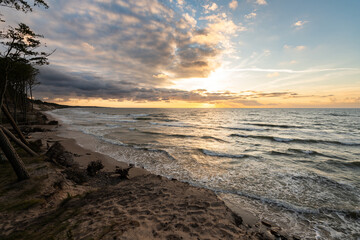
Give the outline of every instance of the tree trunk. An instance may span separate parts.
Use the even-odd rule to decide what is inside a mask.
[[[17,99],[18,101],[17,97],[18,99],[17,93],[17,89],[15,88],[14,95],[13,105],[14,103],[13,111],[13,117],[15,124],[18,123],[17,118],[17,106],[18,102]],[[9,108],[8,110],[10,110]]]
[[[19,181],[25,180],[30,178],[29,174],[25,168],[24,164],[20,158],[2,130],[0,128],[0,146],[8,160],[11,164],[17,176]]]
[[[29,144],[22,133],[13,119],[11,115],[5,106],[3,104],[2,109],[2,110],[10,122],[10,123],[15,131],[16,131],[21,141],[25,144],[29,146]]]
[[[26,90],[24,91],[25,93],[23,97],[23,102],[24,106],[23,113],[24,121],[27,125],[28,121],[27,123],[27,104],[28,96],[27,98],[28,94],[28,90],[27,88],[25,83],[23,87]]]
[[[30,94],[31,104],[31,110],[33,111],[34,110],[33,103],[32,87],[29,83]]]
[[[1,89],[0,96],[0,108],[2,108],[4,100],[6,89],[7,91],[8,77],[7,75],[8,67],[7,65],[5,72],[5,80],[2,87],[3,87],[2,89],[0,88]],[[0,117],[1,119],[1,115],[2,115],[0,110]]]
[[[3,131],[7,136],[9,138],[15,142],[18,146],[22,148],[28,153],[32,156],[38,156],[38,154],[36,153],[22,142],[13,135],[9,130],[4,127],[0,126],[0,129],[4,130]]]

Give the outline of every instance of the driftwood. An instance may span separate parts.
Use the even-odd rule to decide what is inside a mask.
[[[6,157],[12,166],[17,176],[19,181],[24,180],[29,178],[29,175],[22,161],[9,141],[2,129],[1,127],[0,129],[0,146],[4,153]]]
[[[2,110],[5,115],[8,119],[12,127],[19,137],[22,142],[26,145],[29,146],[29,144],[25,138],[21,131],[18,127],[16,123],[11,115],[5,105],[2,105]]]
[[[32,156],[38,156],[38,154],[36,153],[26,145],[14,136],[9,130],[4,127],[0,126],[0,127],[4,133],[5,133],[7,137],[14,141],[18,146],[22,148],[28,153]]]

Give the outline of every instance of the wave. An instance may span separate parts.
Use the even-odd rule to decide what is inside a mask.
[[[159,135],[171,137],[180,138],[198,138],[214,140],[219,142],[223,142],[227,143],[228,142],[222,139],[210,136],[198,136],[182,134],[169,134],[157,132],[143,131],[140,132],[142,133],[154,135]]]
[[[293,154],[281,152],[275,151],[271,151],[270,154],[273,155],[279,155],[288,156],[292,156]]]
[[[182,127],[187,128],[192,127],[191,125],[187,125],[182,123],[164,123],[150,122],[151,125],[168,126],[166,127]]]
[[[149,116],[157,120],[157,121],[166,122],[175,122],[178,120],[172,119],[172,117],[162,113],[158,113],[160,114],[150,114]]]
[[[289,125],[275,124],[259,123],[248,123],[246,124],[251,125],[265,127],[280,128],[303,128],[303,126],[293,125]]]
[[[236,137],[251,138],[269,140],[279,142],[290,143],[288,142],[303,143],[313,143],[332,144],[340,145],[355,146],[360,146],[360,143],[349,142],[325,140],[307,139],[299,139],[285,138],[272,136],[254,135],[230,134],[229,137]]]
[[[164,150],[158,149],[153,149],[145,147],[142,147],[134,145],[135,146],[131,146],[134,147],[136,149],[152,152],[155,152],[164,154],[170,159],[174,161],[176,161],[176,157],[175,159],[171,154]]]
[[[130,147],[135,149],[147,151],[152,152],[156,152],[164,154],[170,159],[174,161],[176,161],[176,158],[171,155],[171,154],[164,150],[158,149],[153,149],[145,147],[142,147],[138,145],[134,144],[129,144],[123,143],[119,141],[107,138],[101,137],[94,135],[92,136],[96,137],[101,140],[108,143],[119,146],[126,147]],[[93,134],[88,134],[91,135]]]
[[[289,152],[293,152],[299,154],[313,156],[320,156],[324,157],[333,158],[344,160],[346,160],[346,159],[341,157],[330,155],[325,154],[321,153],[318,152],[313,150],[309,150],[295,149],[289,148],[288,150]]]
[[[327,159],[326,163],[332,165],[341,166],[339,167],[355,168],[360,168],[360,161],[350,161],[348,162],[344,161],[328,160]]]
[[[137,117],[133,119],[137,120],[152,120],[152,118],[148,117]]]
[[[199,151],[200,151],[204,154],[210,156],[220,157],[229,158],[242,158],[249,157],[249,155],[241,154],[229,154],[217,152],[212,151],[204,149],[199,149]]]
[[[170,117],[166,114],[162,113],[156,113],[155,114],[151,114],[147,115],[150,116],[158,118],[158,117],[162,118],[166,118]]]
[[[310,155],[322,155],[324,154],[320,154],[317,152],[312,150],[308,150],[296,149],[289,148],[288,151],[296,153],[298,153]]]
[[[338,116],[343,117],[352,116],[348,114],[333,113],[328,113],[330,114],[325,114],[323,115],[330,116]]]
[[[311,185],[316,185],[314,184],[325,186],[331,186],[342,190],[346,189],[350,191],[354,191],[354,186],[350,184],[346,183],[342,183],[332,179],[328,178],[327,177],[315,174],[311,175],[292,175],[289,177],[293,180],[304,182],[308,182],[310,186]]]
[[[317,208],[313,208],[304,206],[300,206],[287,202],[283,200],[273,199],[262,196],[259,196],[251,193],[247,193],[242,191],[228,190],[222,190],[214,189],[212,188],[213,191],[228,194],[233,194],[245,197],[251,199],[255,200],[285,209],[291,211],[296,212],[300,214],[312,214],[316,215],[321,214],[341,214],[345,216],[355,220],[359,220],[360,218],[360,211],[358,210],[346,209],[339,209],[323,207]]]
[[[165,118],[156,118],[157,121],[166,122],[177,122],[177,120]]]
[[[229,142],[222,139],[210,136],[203,136],[200,138],[204,139],[208,139],[213,140],[224,143],[228,143]]]
[[[117,122],[130,123],[134,123],[138,121],[134,120],[131,120],[121,119],[117,119],[113,121]]]
[[[255,128],[247,128],[231,127],[221,127],[221,128],[233,130],[249,131],[264,131],[267,129]]]
[[[139,117],[146,117],[151,115],[149,114],[128,114],[125,116],[136,117],[134,118]]]

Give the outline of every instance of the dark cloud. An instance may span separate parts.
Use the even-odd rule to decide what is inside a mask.
[[[60,71],[62,69],[46,68],[42,68],[39,77],[41,84],[36,87],[35,94],[37,98],[47,97],[51,99],[61,98],[65,99],[77,97],[78,98],[91,98],[114,99],[121,101],[127,100],[130,101],[169,101],[176,100],[194,102],[202,102],[215,103],[220,101],[235,100],[243,97],[241,96],[227,91],[223,92],[210,93],[204,89],[200,89],[192,91],[188,91],[176,89],[156,88],[146,88],[135,82],[114,81],[104,80],[91,74],[68,73]]]
[[[62,68],[47,67],[41,69],[39,77],[41,84],[36,87],[34,95],[38,98],[46,97],[50,100],[61,98],[66,100],[72,98],[95,98],[108,99],[120,101],[149,102],[154,102],[161,101],[165,102],[176,101],[182,101],[204,103],[228,103],[234,106],[260,106],[265,105],[253,99],[261,98],[286,97],[300,97],[302,96],[292,92],[271,92],[267,93],[251,91],[236,93],[228,91],[216,92],[209,92],[205,89],[200,89],[188,91],[177,89],[142,87],[140,83],[125,81],[116,81],[106,80],[90,73],[70,73],[64,72]]]

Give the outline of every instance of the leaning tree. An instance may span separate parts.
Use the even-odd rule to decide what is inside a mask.
[[[41,46],[41,40],[42,36],[32,31],[28,25],[21,23],[16,27],[10,27],[4,31],[0,31],[0,38],[2,47],[0,53],[1,70],[0,75],[0,119],[1,117],[1,110],[5,110],[3,104],[6,91],[11,80],[11,76],[16,75],[14,71],[20,66],[31,66],[48,64],[48,57],[50,54],[40,50]],[[0,129],[0,146],[13,168],[19,180],[29,179],[29,175],[22,161],[10,143],[4,132],[6,129],[1,126]],[[32,11],[32,6],[43,6],[47,9],[48,5],[42,0],[34,0],[32,4],[29,4],[28,1],[22,0],[0,0],[0,7],[6,7],[25,12]],[[4,20],[0,19],[3,23]],[[19,135],[22,135],[20,131]],[[2,16],[0,12],[0,17]]]

